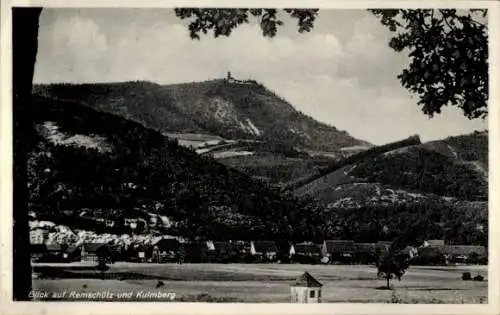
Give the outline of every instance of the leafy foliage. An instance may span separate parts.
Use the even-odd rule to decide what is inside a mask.
[[[477,225],[487,225],[487,204],[483,205],[483,211],[478,211],[472,207],[470,203],[463,204],[459,203],[449,203],[436,196],[432,198],[419,199],[418,202],[404,201],[398,204],[387,204],[375,203],[353,208],[331,208],[324,211],[323,215],[326,228],[325,234],[330,238],[339,239],[352,239],[360,243],[369,243],[375,240],[388,241],[403,245],[397,247],[403,247],[407,245],[419,245],[426,239],[444,239],[447,244],[470,244],[487,246],[488,240],[488,233],[477,229]]]
[[[402,277],[406,271],[409,267],[409,259],[404,255],[399,252],[390,250],[383,255],[382,254],[377,264],[378,273],[376,274],[380,277],[384,277],[387,282],[387,289],[390,289],[390,279],[396,278],[400,281]]]
[[[277,9],[250,9],[246,8],[230,9],[186,8],[175,8],[176,16],[182,19],[190,19],[189,29],[191,38],[196,39],[200,39],[200,33],[206,34],[212,29],[215,37],[224,36],[230,36],[233,29],[241,25],[249,22],[249,18],[252,17],[259,19],[262,35],[268,37],[275,37],[278,27],[285,23],[279,18]],[[318,13],[319,9],[284,9],[283,11],[293,18],[297,19],[298,29],[299,33],[308,32],[313,28],[313,24]]]
[[[465,116],[472,118],[487,117],[488,81],[488,42],[486,18],[488,10],[474,9],[465,12],[454,9],[374,9],[370,10],[392,32],[396,33],[388,45],[398,52],[409,49],[410,64],[398,77],[404,87],[420,96],[419,104],[425,114],[432,116],[441,112],[442,107],[450,104],[461,108]],[[230,35],[233,29],[248,22],[251,16],[259,18],[263,36],[274,37],[279,26],[283,25],[283,21],[278,18],[278,9],[218,9],[178,8],[174,10],[180,19],[190,19],[189,29],[191,38],[200,40],[200,33],[206,34],[212,29],[215,37]],[[319,9],[283,9],[284,12],[297,20],[299,33],[311,31],[318,13]]]
[[[396,33],[388,45],[399,53],[406,49],[409,53],[410,64],[398,77],[404,87],[420,96],[419,104],[425,114],[431,116],[441,113],[443,106],[451,105],[459,107],[467,118],[485,118],[488,113],[487,101],[488,97],[488,43],[487,10],[472,9],[467,11],[451,9],[372,9],[372,13],[379,18],[382,24],[388,27],[390,31]]]
[[[463,272],[462,275],[462,280],[467,281],[467,280],[471,280],[472,278],[471,273],[469,272]]]

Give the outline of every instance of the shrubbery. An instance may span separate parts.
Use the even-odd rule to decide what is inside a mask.
[[[469,272],[463,272],[462,275],[462,280],[467,281],[472,279],[471,273]]]
[[[470,272],[463,272],[462,275],[462,280],[467,281],[473,280],[476,281],[483,281],[484,279],[485,278],[481,275],[479,275],[472,277],[472,276]]]

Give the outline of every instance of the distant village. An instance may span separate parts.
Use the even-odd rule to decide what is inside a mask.
[[[289,263],[316,264],[374,264],[381,253],[390,250],[391,242],[380,241],[372,243],[357,243],[351,240],[326,240],[319,244],[311,242],[267,241],[240,241],[236,240],[220,241],[189,241],[169,236],[135,235],[100,235],[87,231],[80,231],[76,234],[57,226],[59,232],[55,232],[55,226],[32,229],[31,250],[33,262],[71,262],[75,261],[97,263],[99,257],[105,257],[110,263],[119,261],[153,263]],[[463,245],[448,245],[442,240],[428,240],[418,247],[408,246],[401,252],[410,257],[414,265],[483,264],[487,264],[487,252],[485,246]],[[42,229],[46,233],[39,233]]]

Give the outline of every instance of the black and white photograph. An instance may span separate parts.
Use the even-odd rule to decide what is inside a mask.
[[[9,6],[11,19],[12,95],[12,240],[12,301],[61,302],[163,302],[323,304],[328,303],[426,304],[490,304],[489,294],[491,253],[489,176],[491,109],[489,13],[498,7],[468,3],[469,7],[353,8],[269,7],[179,7],[50,7]]]

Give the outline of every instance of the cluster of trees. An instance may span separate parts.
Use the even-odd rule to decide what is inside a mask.
[[[318,172],[319,170],[332,162],[332,158],[325,158],[321,157],[311,158],[287,157],[280,156],[273,153],[266,153],[263,152],[259,155],[255,155],[251,157],[243,156],[236,156],[229,158],[224,158],[221,162],[228,166],[233,167],[255,178],[260,178],[271,184],[282,186],[286,186],[298,178],[302,178],[307,177],[314,173]]]
[[[478,161],[484,167],[488,170],[488,156],[489,152],[488,133],[487,131],[482,132],[476,131],[472,133],[473,134],[450,137],[444,140],[447,143],[452,146],[455,150],[459,158],[466,161]]]
[[[38,85],[33,86],[33,94],[44,97],[65,101],[73,102],[85,105],[97,110],[117,114],[129,119],[142,123],[152,129],[165,132],[171,130],[181,130],[185,132],[202,132],[204,129],[197,125],[191,118],[184,115],[176,108],[172,94],[162,86],[151,82],[143,81],[128,81],[130,82],[74,84],[65,83]]]
[[[444,203],[438,199],[423,199],[418,203],[404,203],[388,206],[373,205],[355,209],[328,209],[324,214],[327,230],[323,233],[329,237],[354,240],[360,243],[368,243],[374,240],[387,241],[396,241],[406,243],[420,244],[427,239],[441,239],[450,244],[477,245],[488,246],[488,234],[486,228],[479,228],[487,226],[487,214],[478,212],[471,214],[471,208],[467,206],[458,206],[454,204]]]
[[[292,190],[305,185],[317,179],[335,171],[345,166],[368,159],[373,159],[377,156],[383,153],[400,148],[415,145],[421,144],[420,138],[417,136],[411,136],[409,138],[394,142],[379,146],[376,146],[369,149],[327,164],[327,165],[321,168],[318,172],[299,181],[295,181],[284,187],[284,190]]]
[[[378,182],[395,187],[403,187],[419,191],[454,197],[465,200],[487,200],[487,182],[480,173],[470,171],[469,166],[451,161],[448,157],[437,152],[420,148],[409,148],[407,152],[385,156],[375,156],[358,163],[358,166],[352,171],[351,175],[361,178],[365,178],[371,182]]]

